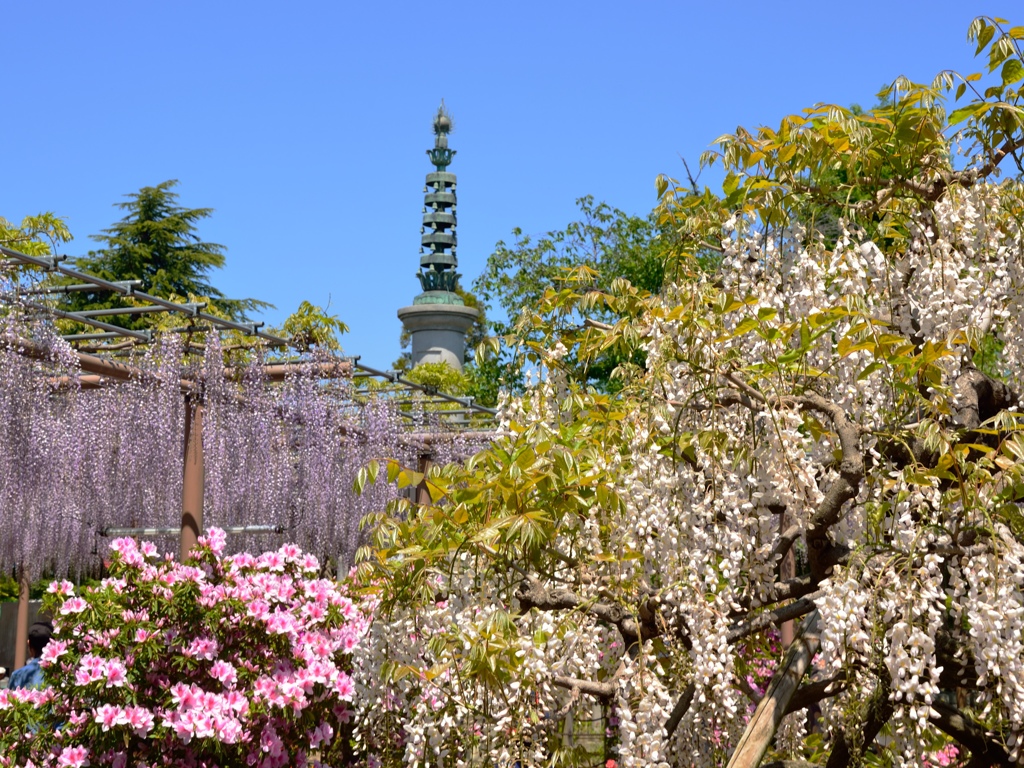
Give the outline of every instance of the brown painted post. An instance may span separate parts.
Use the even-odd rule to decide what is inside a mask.
[[[20,568],[19,573],[19,594],[17,607],[16,630],[14,665],[15,669],[25,666],[27,654],[29,604],[29,582],[25,568]]]
[[[417,504],[424,505],[431,505],[431,499],[427,484],[426,476],[433,464],[430,454],[421,454],[419,458],[418,472],[422,474],[424,478],[418,486],[415,499]]]
[[[203,528],[204,478],[204,457],[202,437],[203,408],[200,402],[196,402],[193,410],[192,397],[185,396],[185,425],[183,469],[182,510],[180,541],[180,559],[183,563],[196,545]]]

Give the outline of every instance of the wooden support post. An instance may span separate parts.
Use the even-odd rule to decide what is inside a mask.
[[[776,671],[768,688],[750,720],[726,768],[756,768],[763,758],[785,713],[789,701],[796,690],[819,646],[821,629],[820,614],[816,609],[805,618],[801,635],[794,640],[781,665]]]
[[[19,594],[17,606],[16,629],[14,660],[14,669],[20,668],[25,665],[27,658],[28,622],[29,612],[29,581],[25,569],[21,568],[18,573],[19,589]]]
[[[417,487],[415,498],[416,503],[422,505],[431,505],[431,499],[427,484],[426,476],[433,464],[430,454],[421,454],[419,458],[417,471],[425,477]]]
[[[193,408],[192,397],[185,396],[185,425],[183,466],[182,510],[180,541],[180,561],[185,562],[203,530],[204,477],[204,457],[202,436],[203,406],[197,401]]]

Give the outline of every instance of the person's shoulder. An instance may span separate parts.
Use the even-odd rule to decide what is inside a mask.
[[[41,683],[41,670],[37,662],[34,659],[27,664],[11,673],[8,687],[11,689],[18,689],[35,687]]]

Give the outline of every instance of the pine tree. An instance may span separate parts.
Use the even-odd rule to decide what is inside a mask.
[[[248,313],[272,305],[253,299],[230,299],[208,281],[208,273],[225,265],[224,246],[203,241],[196,232],[198,224],[212,214],[212,208],[186,208],[177,204],[178,194],[171,190],[178,184],[177,180],[169,180],[152,187],[145,187],[127,196],[127,201],[115,205],[128,214],[101,234],[90,236],[104,247],[77,260],[78,268],[109,280],[141,279],[143,291],[166,298],[206,297],[212,306],[233,320],[245,320]],[[69,298],[75,309],[122,306],[118,297],[107,294],[78,293]],[[144,323],[143,319],[133,318],[133,325]]]

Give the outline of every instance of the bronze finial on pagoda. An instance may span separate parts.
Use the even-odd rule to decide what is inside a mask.
[[[433,122],[433,131],[435,135],[435,147],[426,151],[438,172],[443,172],[451,163],[456,151],[448,148],[448,134],[453,131],[451,116],[446,109],[443,99]]]

